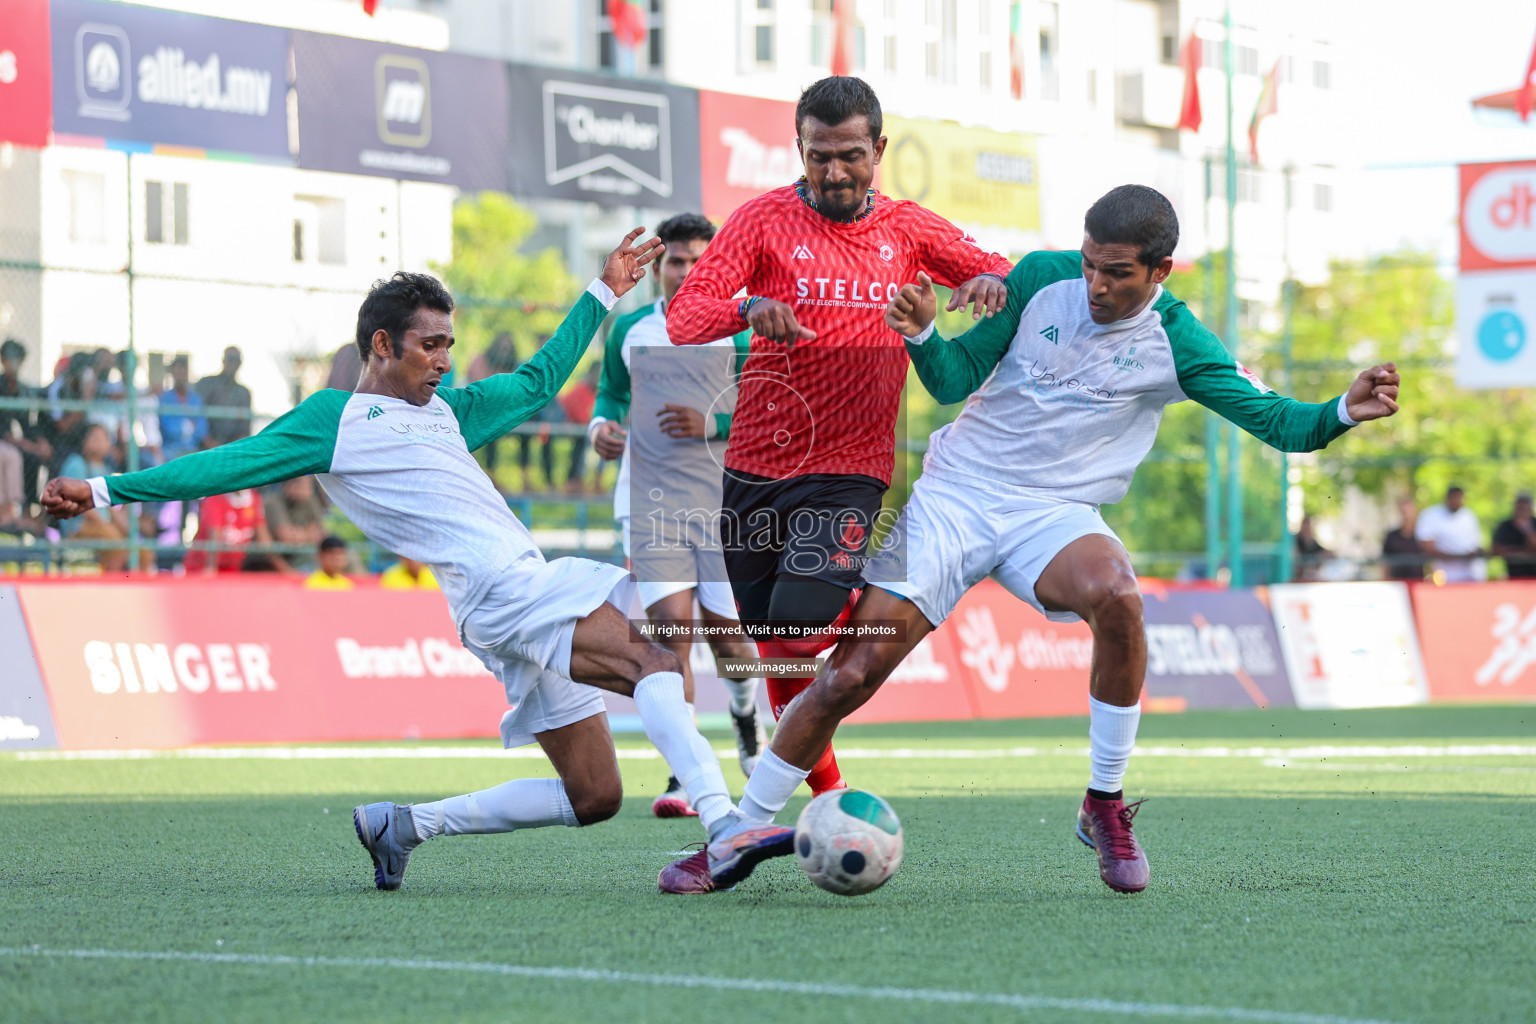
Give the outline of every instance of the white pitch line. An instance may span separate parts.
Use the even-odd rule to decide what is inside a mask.
[[[680,988],[955,1005],[992,1005],[1025,1011],[1052,1010],[1143,1017],[1187,1017],[1272,1024],[1391,1024],[1380,1020],[1234,1007],[1170,1004],[894,987],[870,987],[842,984],[679,974],[643,973],[572,967],[543,967],[503,963],[248,954],[135,951],[94,949],[60,950],[25,948],[0,948],[0,957],[30,957],[88,960],[149,961],[272,967],[314,967],[435,971],[563,981],[575,981]]]
[[[1416,766],[1326,762],[1293,763],[1281,758],[1267,758],[1260,761],[1264,766],[1273,768],[1332,771],[1344,770],[1374,772],[1447,773],[1491,773],[1528,774],[1536,771],[1536,767],[1460,766],[1434,765]]]
[[[0,752],[0,760],[42,761],[170,759],[365,760],[375,759],[430,760],[473,759],[545,759],[542,751],[534,746],[509,749],[464,746],[374,747],[266,746],[258,747],[202,747],[159,750],[141,749]],[[1136,746],[1132,756],[1151,758],[1284,759],[1477,757],[1481,756],[1536,757],[1536,745],[1489,744],[1461,745],[1374,745],[1286,747],[1232,747]],[[1046,756],[1088,757],[1088,747],[1059,747],[937,748],[838,748],[838,758],[847,760],[1008,759]],[[617,757],[622,760],[656,760],[661,755],[653,748],[618,748]],[[719,758],[734,759],[737,750],[724,747],[715,749]]]

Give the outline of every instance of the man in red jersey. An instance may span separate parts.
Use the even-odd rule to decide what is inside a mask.
[[[726,567],[743,620],[766,658],[810,657],[836,642],[823,631],[847,611],[850,593],[863,585],[864,550],[894,467],[894,434],[909,361],[901,339],[882,322],[884,306],[921,270],[955,291],[949,310],[971,304],[975,319],[1003,309],[1010,262],[981,248],[960,229],[915,203],[886,198],[870,186],[886,145],[879,101],[865,81],[832,76],[804,91],[796,110],[797,141],[806,173],[798,182],[747,202],[728,220],[673,300],[666,323],[674,344],[703,344],[751,326],[752,351],[743,369],[724,465],[722,528]],[[806,780],[816,793],[844,785],[830,747]],[[776,716],[812,679],[768,677],[769,696]]]

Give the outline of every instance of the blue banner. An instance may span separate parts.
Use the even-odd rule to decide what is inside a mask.
[[[1295,703],[1271,612],[1254,590],[1170,591],[1143,594],[1148,650],[1146,692],[1149,699],[1182,701],[1185,708],[1235,708],[1261,706],[1291,706]]]
[[[286,160],[290,158],[287,122],[287,58],[290,33],[286,29],[92,0],[52,0],[53,125],[55,133],[243,153]]]
[[[55,749],[59,746],[50,703],[41,676],[30,637],[14,586],[0,585],[0,649],[6,653],[0,660],[0,749]]]

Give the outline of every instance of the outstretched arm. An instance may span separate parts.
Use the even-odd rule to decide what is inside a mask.
[[[210,450],[188,454],[152,469],[84,481],[58,477],[47,485],[40,501],[51,514],[62,519],[79,515],[92,508],[135,501],[190,500],[268,484],[298,476],[329,472],[341,413],[351,395],[342,391],[328,390],[317,393],[258,433]]]
[[[1279,395],[1233,357],[1224,346],[1179,303],[1164,318],[1172,345],[1180,386],[1186,395],[1272,446],[1286,452],[1304,452],[1320,449],[1358,423],[1391,416],[1398,411],[1399,376],[1394,363],[1383,364],[1363,370],[1343,395],[1320,403],[1307,403]]]
[[[556,332],[534,356],[512,373],[497,374],[461,389],[440,389],[438,393],[454,412],[468,447],[476,450],[532,417],[555,396],[570,377],[610,308],[646,274],[645,265],[657,258],[665,248],[655,236],[638,246],[633,244],[644,228],[635,228],[608,258],[602,272],[579,299]]]

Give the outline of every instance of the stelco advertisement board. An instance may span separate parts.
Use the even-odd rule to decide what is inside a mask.
[[[287,66],[289,31],[280,28],[89,0],[51,0],[53,130],[58,134],[242,153],[284,160],[290,159],[287,123]]]
[[[1457,384],[1466,388],[1507,388],[1536,386],[1536,236],[1536,161],[1464,165],[1460,166],[1460,255],[1457,294]]]

